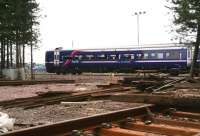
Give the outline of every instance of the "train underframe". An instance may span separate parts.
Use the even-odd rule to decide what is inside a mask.
[[[47,72],[51,73],[55,73],[59,75],[60,74],[65,74],[69,73],[74,74],[80,74],[84,72],[101,73],[133,73],[137,70],[156,70],[165,73],[169,73],[172,75],[177,75],[185,73],[188,73],[189,69],[190,68],[185,65],[187,64],[179,64],[179,66],[175,65],[172,66],[168,65],[163,65],[159,64],[151,66],[149,64],[141,65],[133,66],[135,67],[128,65],[107,65],[104,66],[101,64],[93,66],[91,66],[72,65],[69,67],[63,67],[62,65],[55,67],[56,66],[51,66],[51,68],[47,69]],[[160,67],[156,67],[159,65],[160,65]],[[150,66],[147,66],[148,65]]]

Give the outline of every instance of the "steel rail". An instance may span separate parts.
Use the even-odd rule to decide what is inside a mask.
[[[41,84],[45,84],[60,83],[75,83],[75,81],[73,80],[30,80],[22,81],[24,80],[20,80],[18,81],[0,81],[0,86],[13,86],[24,85],[28,85]]]
[[[102,123],[108,122],[112,122],[124,119],[127,117],[131,117],[140,115],[144,115],[148,113],[147,108],[152,108],[155,106],[151,104],[144,104],[146,105],[139,106],[132,108],[125,109],[102,114],[98,114],[93,116],[86,117],[75,119],[64,121],[52,124],[33,127],[20,130],[13,131],[0,135],[3,136],[52,136],[63,135],[69,133],[73,130],[77,130],[84,129],[100,125]]]

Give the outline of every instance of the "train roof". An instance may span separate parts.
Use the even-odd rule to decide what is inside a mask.
[[[68,50],[64,49],[65,50],[61,49],[61,51],[72,51],[74,50],[86,52],[97,52],[101,51],[99,52],[110,51],[128,51],[143,50],[166,50],[171,49],[169,50],[176,49],[186,49],[190,46],[189,45],[183,44],[162,44],[162,47],[161,44],[148,44],[148,46],[144,46],[138,47],[140,46],[134,46],[126,48],[106,48],[90,49],[72,49]]]

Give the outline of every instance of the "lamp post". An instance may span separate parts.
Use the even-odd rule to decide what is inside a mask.
[[[140,10],[139,12],[135,12],[133,16],[137,16],[137,35],[138,47],[140,44],[140,29],[139,20],[139,16],[143,14],[146,14],[146,11],[142,11],[142,13]]]

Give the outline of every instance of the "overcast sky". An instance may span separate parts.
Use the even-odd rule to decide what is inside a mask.
[[[165,0],[37,0],[40,4],[42,18],[40,26],[41,38],[40,49],[34,52],[34,61],[40,63],[44,63],[45,51],[53,49],[57,47],[62,47],[65,49],[72,49],[72,40],[74,44],[73,49],[90,48],[115,48],[120,47],[124,48],[137,45],[137,17],[133,16],[135,12],[146,11],[146,14],[140,15],[139,19],[140,29],[140,44],[148,44],[169,43],[173,35],[169,34],[171,21],[169,15],[167,14],[168,10],[163,6],[166,4]]]

